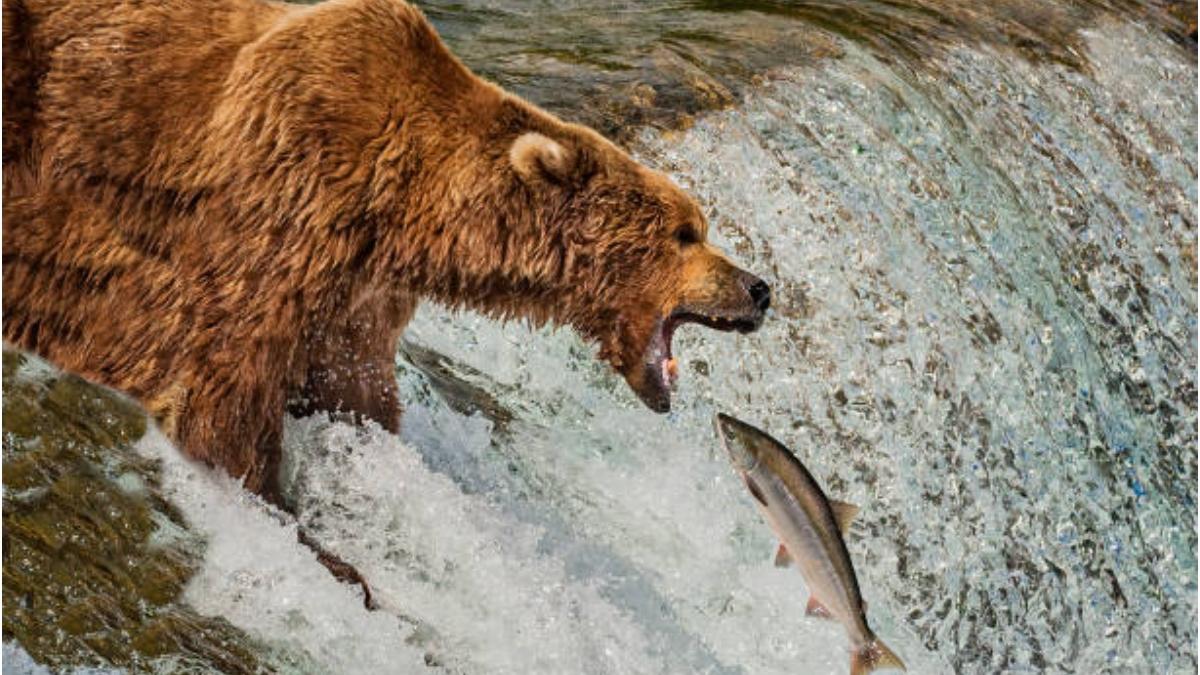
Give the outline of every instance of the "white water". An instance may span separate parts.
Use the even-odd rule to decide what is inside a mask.
[[[3,642],[2,653],[2,660],[4,671],[7,675],[53,675],[54,671],[38,663],[18,644],[14,641]],[[120,670],[109,668],[78,667],[66,671],[71,675],[119,675]]]
[[[842,59],[776,74],[735,110],[711,115],[683,134],[644,136],[641,155],[693,190],[709,208],[715,240],[774,283],[777,311],[761,332],[747,337],[685,328],[676,343],[684,377],[671,416],[646,412],[575,336],[423,309],[407,336],[479,371],[476,381],[517,415],[504,429],[448,408],[419,371],[398,361],[407,408],[403,438],[314,418],[289,424],[287,443],[301,516],[325,545],[359,567],[385,602],[385,610],[367,614],[353,588],[335,583],[279,521],[228,480],[188,464],[154,432],[140,446],[165,460],[165,485],[193,524],[210,538],[205,563],[186,596],[202,612],[222,615],[278,649],[281,668],[302,672],[401,673],[425,671],[427,660],[468,673],[838,673],[847,671],[846,640],[839,626],[802,616],[806,593],[798,573],[770,565],[775,543],[713,440],[710,418],[718,408],[765,427],[791,445],[833,496],[864,508],[848,540],[876,631],[917,673],[1045,670],[1186,672],[1195,670],[1195,288],[1187,269],[1195,267],[1195,66],[1154,32],[1112,24],[1088,37],[1092,71],[1086,75],[983,50],[957,49],[922,73],[883,64],[848,44]]]

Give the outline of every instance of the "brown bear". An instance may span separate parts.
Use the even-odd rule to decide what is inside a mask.
[[[564,122],[476,76],[449,52],[420,11],[400,0],[336,0],[309,7],[261,0],[165,0],[137,4],[115,0],[4,0],[3,301],[5,339],[63,367],[137,397],[184,453],[239,476],[248,488],[277,503],[281,428],[284,411],[341,410],[397,430],[400,412],[393,363],[397,340],[421,298],[506,318],[570,325],[592,342],[650,409],[668,411],[673,373],[671,333],[683,321],[747,331],[759,326],[770,299],[766,283],[736,267],[706,241],[706,222],[696,203],[663,175],[643,167],[592,130]]]

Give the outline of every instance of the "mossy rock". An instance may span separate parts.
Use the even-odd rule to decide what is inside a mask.
[[[223,619],[199,615],[179,600],[185,585],[198,568],[204,544],[162,494],[159,464],[139,454],[132,445],[146,432],[146,416],[137,405],[120,395],[74,376],[62,374],[34,357],[6,350],[3,354],[3,639],[17,641],[35,661],[59,670],[83,666],[113,666],[139,671],[250,673],[273,671],[263,647]],[[157,538],[153,536],[164,522],[185,533],[183,537]]]

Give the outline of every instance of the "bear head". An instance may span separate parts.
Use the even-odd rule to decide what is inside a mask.
[[[753,331],[759,327],[770,304],[770,289],[763,280],[737,267],[707,240],[708,226],[699,205],[665,175],[644,166],[591,129],[564,122],[509,95],[482,139],[461,145],[441,166],[453,167],[434,194],[459,206],[460,217],[423,246],[434,255],[422,265],[434,274],[432,295],[446,304],[469,306],[495,316],[569,325],[600,347],[599,356],[617,370],[647,407],[659,412],[669,411],[677,366],[672,354],[672,335],[681,324],[693,322],[719,330]]]

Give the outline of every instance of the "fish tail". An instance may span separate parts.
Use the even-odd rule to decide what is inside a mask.
[[[873,638],[852,653],[851,658],[850,671],[851,675],[866,675],[880,669],[888,668],[906,671],[906,667],[899,657],[885,644],[877,638]]]

